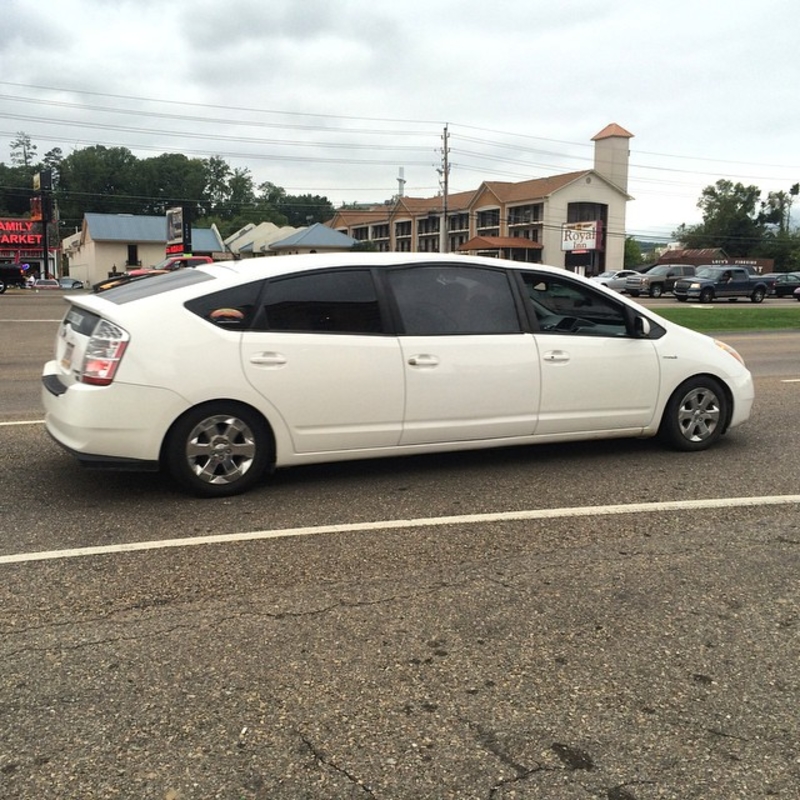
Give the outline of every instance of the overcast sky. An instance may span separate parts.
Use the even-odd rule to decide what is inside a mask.
[[[170,151],[193,157],[221,156],[234,168],[248,168],[257,184],[268,180],[294,194],[321,194],[334,202],[382,202],[397,193],[399,168],[404,169],[406,195],[430,197],[439,191],[443,126],[450,130],[450,192],[471,190],[485,180],[519,181],[593,166],[593,136],[613,121],[632,133],[627,233],[666,236],[680,224],[700,221],[697,201],[703,188],[722,178],[760,187],[763,197],[800,181],[800,17],[796,0],[483,0],[121,0],[3,0],[3,31],[0,40],[0,160],[10,163],[8,146],[20,130],[31,136],[39,157],[56,146],[65,153],[96,144],[127,147],[142,159]]]

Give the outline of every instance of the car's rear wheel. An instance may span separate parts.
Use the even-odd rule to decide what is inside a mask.
[[[192,409],[177,421],[170,432],[165,443],[164,462],[176,482],[193,494],[204,497],[221,497],[234,495],[248,490],[263,477],[273,458],[272,440],[268,426],[259,414],[247,406],[231,401],[220,401],[204,404]]]
[[[5,293],[6,289],[6,285],[4,281],[0,279],[0,294],[1,294]]]
[[[726,395],[718,381],[710,377],[694,377],[681,384],[672,395],[666,406],[659,431],[659,435],[664,442],[677,449],[687,451],[699,451],[708,448],[721,437],[727,418],[728,401]]]
[[[755,289],[751,295],[751,302],[756,303],[761,303],[764,299],[765,295],[765,291],[760,287]]]

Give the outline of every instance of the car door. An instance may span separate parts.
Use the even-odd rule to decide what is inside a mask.
[[[250,384],[264,397],[273,418],[277,417],[289,432],[296,453],[330,452],[389,447],[399,442],[405,401],[403,361],[396,336],[384,334],[381,311],[371,273],[368,269],[335,269],[310,273],[299,273],[267,282],[255,326],[242,334],[241,353],[243,370]]]
[[[532,317],[538,324],[539,330],[535,335],[541,359],[541,397],[536,434],[544,436],[605,433],[635,433],[651,422],[659,394],[660,367],[653,341],[633,336],[624,305],[569,277],[524,271],[520,274]]]
[[[460,265],[437,264],[408,266],[387,271],[387,283],[395,304],[406,387],[406,404],[401,445],[499,439],[531,435],[535,429],[540,393],[539,359],[533,335],[524,332],[507,270]]]

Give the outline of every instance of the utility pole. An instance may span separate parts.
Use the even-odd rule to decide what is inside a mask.
[[[38,193],[38,210],[41,216],[42,232],[43,270],[41,277],[46,278],[50,275],[49,266],[49,256],[48,227],[51,216],[51,197],[49,193],[52,189],[52,171],[47,169],[33,175],[33,185],[34,191]],[[57,274],[57,268],[53,274]]]
[[[445,124],[442,138],[443,142],[442,155],[442,168],[438,170],[443,179],[441,183],[442,189],[443,203],[442,218],[440,234],[440,252],[445,253],[449,252],[448,217],[449,172],[450,168],[449,159],[449,134],[448,125]]]

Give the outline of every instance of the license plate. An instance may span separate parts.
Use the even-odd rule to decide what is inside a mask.
[[[61,359],[61,365],[65,370],[69,371],[71,367],[72,358],[74,347],[74,343],[66,343],[64,353]]]

